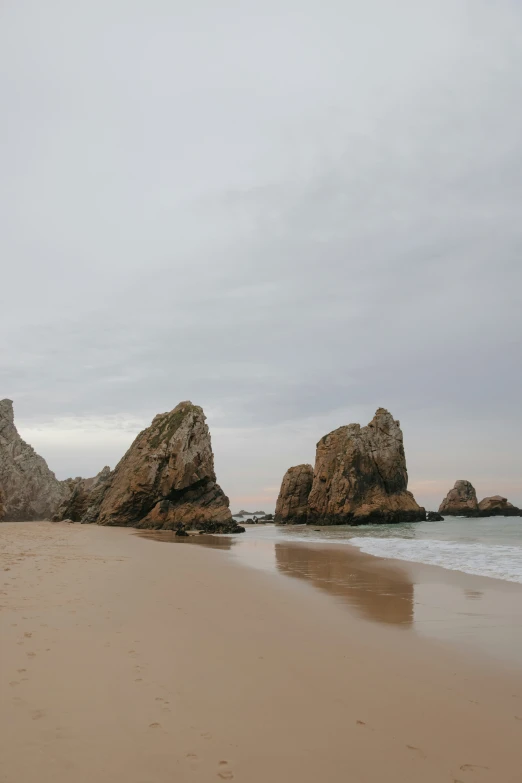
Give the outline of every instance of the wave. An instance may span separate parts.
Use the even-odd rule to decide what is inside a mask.
[[[386,558],[391,558],[437,566],[474,575],[490,577],[512,582],[522,583],[522,547],[477,543],[468,543],[423,539],[355,537],[347,542],[356,546],[365,553]]]

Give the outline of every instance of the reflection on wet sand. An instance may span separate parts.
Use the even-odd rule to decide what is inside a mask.
[[[273,571],[275,550],[275,569],[283,575],[308,581],[315,587],[332,595],[366,618],[375,621],[409,627],[413,622],[414,611],[413,607],[414,587],[405,572],[395,566],[385,565],[350,548],[274,542],[209,535],[191,535],[187,537],[177,537],[172,531],[140,531],[136,534],[147,539],[186,545],[197,545],[224,550],[232,550],[244,562]]]
[[[413,623],[413,609],[414,587],[402,570],[393,566],[375,568],[370,560],[340,548],[328,547],[299,546],[278,542],[275,546],[277,568],[282,574],[310,581],[314,586],[335,596],[355,608],[366,618],[385,623],[409,626]]]
[[[272,531],[255,531],[237,537],[206,535],[176,537],[173,532],[153,531],[136,531],[137,535],[156,541],[188,545],[197,545],[227,551],[245,565],[300,580],[329,595],[347,609],[370,621],[414,629],[418,634],[444,641],[463,643],[509,662],[522,666],[522,605],[519,585],[480,578],[431,566],[409,563],[403,568],[394,562],[364,554],[350,546],[343,545],[280,541],[274,540]]]
[[[163,542],[170,542],[178,544],[196,544],[215,549],[230,550],[234,542],[233,538],[222,536],[224,537],[207,534],[200,535],[178,536],[172,531],[161,531],[145,530],[135,533],[140,537]]]

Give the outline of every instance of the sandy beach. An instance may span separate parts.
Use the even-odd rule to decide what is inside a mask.
[[[182,783],[190,781],[236,780],[248,783],[306,783],[346,781],[353,783],[518,783],[522,778],[522,667],[413,632],[411,595],[402,578],[393,578],[393,566],[368,556],[359,560],[361,583],[355,592],[358,611],[347,611],[334,562],[326,566],[313,547],[285,547],[278,552],[278,572],[252,568],[231,555],[226,539],[215,539],[215,548],[178,542],[167,546],[128,529],[45,523],[5,523],[0,526],[0,783]],[[364,573],[381,584],[374,601],[364,589]],[[460,574],[471,597],[485,581]],[[425,597],[429,604],[430,568],[424,568]],[[522,591],[513,585],[513,601],[519,601]]]

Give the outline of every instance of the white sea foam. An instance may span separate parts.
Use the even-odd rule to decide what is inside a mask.
[[[353,537],[348,543],[355,545],[363,552],[380,557],[397,559],[433,565],[470,574],[495,578],[507,581],[522,583],[522,547],[479,543],[447,541],[424,539]]]

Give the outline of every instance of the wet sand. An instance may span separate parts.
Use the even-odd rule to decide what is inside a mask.
[[[441,634],[432,639],[419,632],[418,588],[440,627],[444,622],[436,597],[441,569],[408,567],[356,554],[349,569],[336,548],[286,545],[274,550],[274,568],[246,567],[229,539],[182,540],[167,546],[129,530],[45,523],[0,524],[0,783],[167,783],[190,781],[301,782],[399,783],[518,782],[522,779],[522,668],[514,659],[504,663],[495,644],[483,654],[482,646],[452,644]],[[490,582],[460,574],[448,577],[451,590],[458,586],[476,624],[481,602],[485,606],[483,635],[495,636]],[[516,585],[499,594],[516,606],[522,593]]]

